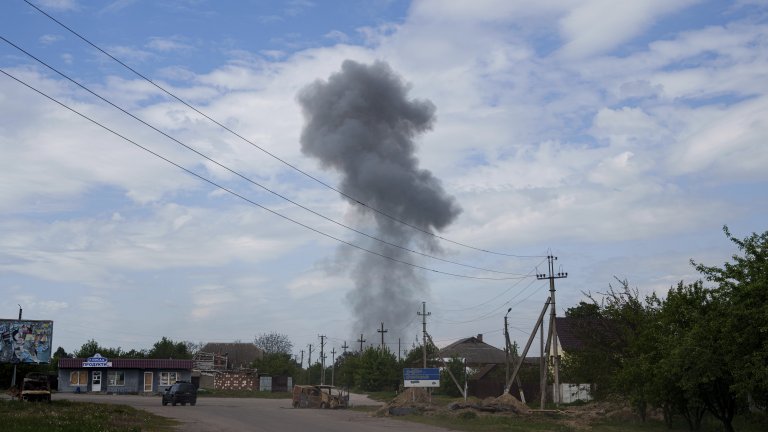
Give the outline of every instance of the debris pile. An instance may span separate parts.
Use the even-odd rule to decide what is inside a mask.
[[[386,405],[377,411],[377,415],[392,416],[399,416],[417,413],[434,412],[456,412],[460,411],[464,412],[468,410],[489,413],[502,413],[520,415],[528,415],[532,412],[526,405],[510,394],[505,394],[496,398],[491,397],[484,400],[473,398],[467,401],[461,400],[454,401],[446,405],[437,405],[432,399],[426,389],[416,388],[410,388],[400,394]]]
[[[393,415],[395,416],[406,415],[414,413],[435,410],[435,406],[431,402],[431,398],[427,390],[423,388],[409,388],[402,392],[386,405],[377,411],[377,415]]]

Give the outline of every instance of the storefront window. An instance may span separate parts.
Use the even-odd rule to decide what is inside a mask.
[[[72,371],[70,374],[70,383],[69,381],[70,386],[87,385],[88,375],[87,371]]]
[[[125,375],[123,371],[109,371],[108,376],[108,386],[125,386]]]
[[[166,386],[174,384],[179,378],[179,376],[177,372],[160,372],[160,385],[162,386]]]

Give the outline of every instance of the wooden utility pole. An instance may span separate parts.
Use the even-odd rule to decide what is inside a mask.
[[[431,312],[426,312],[425,302],[422,302],[422,312],[417,311],[417,315],[422,316],[423,332],[423,368],[427,368],[427,342],[426,321],[426,317],[431,315]]]
[[[364,339],[363,338],[363,334],[360,334],[360,338],[356,341],[360,343],[360,351],[362,354],[363,350],[363,343],[367,341]]]
[[[380,350],[383,351],[384,351],[384,334],[388,332],[388,329],[385,330],[384,327],[383,322],[381,322],[381,329],[376,331],[381,334],[381,341]]]
[[[341,348],[343,349],[343,353],[346,355],[347,350],[349,347],[346,342],[345,340],[344,343]]]
[[[550,320],[549,343],[552,348],[553,368],[554,382],[553,401],[557,407],[561,401],[561,392],[559,378],[559,370],[560,356],[558,350],[558,342],[556,324],[555,280],[556,279],[567,277],[567,273],[559,272],[555,274],[554,269],[554,262],[558,258],[548,254],[548,275],[541,274],[537,274],[537,279],[541,280],[548,279],[550,287],[550,300],[551,304],[550,315]]]

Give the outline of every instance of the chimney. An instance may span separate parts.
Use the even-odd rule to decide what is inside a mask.
[[[477,335],[476,339],[480,342],[483,342],[483,334],[477,334]]]

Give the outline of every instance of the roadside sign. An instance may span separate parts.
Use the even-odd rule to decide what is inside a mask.
[[[440,373],[439,368],[405,368],[403,371],[404,387],[440,387]]]
[[[96,368],[111,367],[112,363],[108,359],[101,356],[100,354],[96,353],[93,357],[89,357],[86,361],[82,363],[82,367],[92,367]]]

